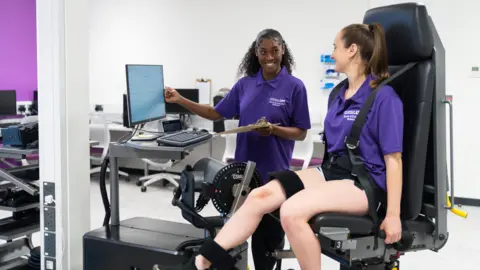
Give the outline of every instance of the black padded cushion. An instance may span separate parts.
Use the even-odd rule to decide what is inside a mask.
[[[431,127],[432,108],[433,104],[434,80],[435,69],[431,60],[427,60],[417,64],[414,68],[393,81],[390,84],[395,90],[403,102],[404,108],[404,125],[403,148],[402,158],[403,164],[403,180],[401,210],[401,217],[405,220],[414,219],[420,214],[422,205],[425,180],[425,176],[434,172],[426,170],[427,158],[433,159],[433,155],[427,157],[429,141],[429,134]],[[392,74],[396,71],[396,66],[389,69]]]
[[[425,6],[415,3],[403,3],[401,4],[391,5],[368,10],[364,18],[364,24],[378,23],[382,26],[385,32],[388,50],[388,59],[389,65],[404,65],[410,62],[422,61],[430,58],[433,52],[434,40],[429,25],[429,16]]]

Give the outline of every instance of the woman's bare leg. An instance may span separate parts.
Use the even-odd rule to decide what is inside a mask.
[[[243,243],[251,236],[258,226],[264,214],[272,212],[280,207],[282,203],[286,200],[285,193],[281,185],[278,181],[272,180],[264,186],[251,191],[244,203],[222,228],[218,233],[214,240],[219,245],[226,250],[233,248]],[[208,260],[201,255],[197,255],[195,265],[199,270],[209,268],[211,264]]]
[[[368,209],[368,201],[365,192],[361,190],[353,184],[353,181],[345,180],[329,181],[312,188],[307,187],[303,190],[294,195],[281,205],[281,222],[293,251],[294,252],[302,270],[321,270],[321,250],[319,241],[312,230],[308,222],[314,215],[327,212],[333,212],[348,213],[354,215],[363,215],[367,213]],[[311,178],[315,176],[312,174],[306,174],[303,172],[299,172],[300,179]],[[322,177],[320,172],[317,177]]]

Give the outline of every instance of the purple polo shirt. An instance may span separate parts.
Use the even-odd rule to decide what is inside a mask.
[[[257,122],[261,117],[265,117],[271,123],[277,123],[285,127],[295,127],[303,129],[311,129],[306,89],[302,81],[288,73],[284,66],[277,76],[272,80],[264,81],[261,69],[256,76],[244,77],[238,81],[223,99],[215,106],[215,110],[226,119],[239,115],[239,126],[243,126]],[[275,136],[262,136],[258,132],[237,133],[237,144],[235,158],[237,162],[254,161],[265,184],[268,180],[268,173],[288,169],[290,163],[295,142]]]
[[[388,85],[379,90],[373,103],[360,137],[359,142],[359,147],[366,169],[381,188],[386,191],[386,167],[384,159],[384,155],[396,152],[402,152],[403,146],[403,130],[404,126],[403,103],[392,87]],[[349,133],[356,117],[371,91],[369,84],[372,79],[370,74],[356,93],[350,99],[345,100],[344,96],[347,86],[346,84],[339,92],[338,96],[334,98],[325,118],[324,131],[327,138],[327,147],[329,153],[335,153],[346,154],[347,150],[344,142],[345,138]]]

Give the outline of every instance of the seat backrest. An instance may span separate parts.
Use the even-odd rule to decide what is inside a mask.
[[[295,141],[294,149],[292,154],[292,158],[295,159],[304,161],[302,168],[303,169],[307,169],[312,158],[314,150],[314,145],[313,138],[311,130],[307,130],[306,138],[302,141]]]
[[[402,219],[415,219],[421,213],[424,186],[430,184],[424,180],[429,179],[435,172],[427,167],[427,160],[433,159],[433,153],[427,150],[432,142],[432,135],[434,93],[435,89],[436,68],[434,54],[434,41],[430,23],[430,19],[425,6],[415,3],[405,3],[375,8],[368,11],[364,18],[364,24],[379,23],[384,28],[387,44],[390,75],[408,63],[419,62],[416,66],[395,79],[390,84],[402,99],[404,107],[404,127],[403,150],[402,156],[403,166]]]

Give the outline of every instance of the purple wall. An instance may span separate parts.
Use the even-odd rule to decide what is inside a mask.
[[[36,36],[36,0],[0,0],[0,90],[10,90],[15,89],[17,93],[17,101],[25,101],[33,99],[33,92],[37,87],[37,59]]]

